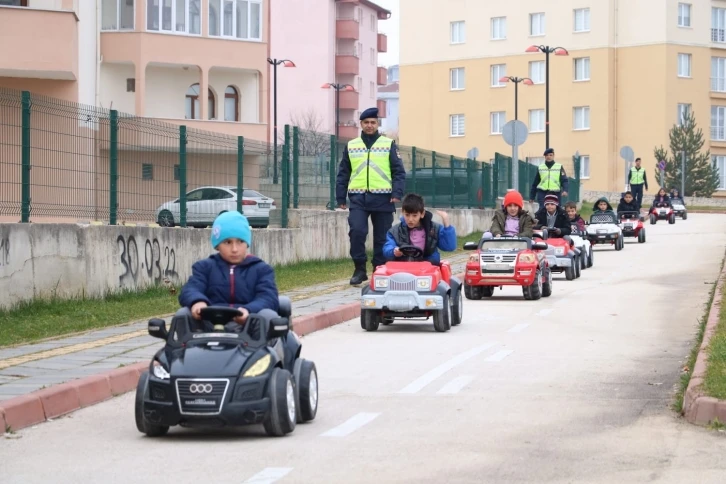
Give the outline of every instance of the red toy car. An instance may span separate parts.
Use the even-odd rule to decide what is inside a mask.
[[[674,210],[672,206],[653,206],[650,212],[650,224],[655,225],[658,220],[668,220],[668,224],[675,224],[676,216]]]
[[[638,243],[644,243],[646,240],[646,233],[643,222],[641,219],[639,212],[631,211],[626,212],[619,212],[618,214],[623,238],[631,237],[635,237],[638,239]]]
[[[438,266],[426,261],[420,261],[423,257],[423,251],[416,246],[404,245],[398,248],[407,260],[403,262],[392,261],[378,267],[373,274],[369,285],[363,287],[361,293],[361,327],[367,331],[376,331],[380,324],[389,325],[396,319],[428,318],[432,315],[434,328],[438,332],[444,332],[461,323],[463,316],[463,300],[461,294],[461,283],[457,278],[452,276],[449,262],[444,260]]]
[[[524,237],[503,236],[496,238],[482,238],[479,243],[469,242],[464,245],[464,250],[476,250],[476,254],[471,255],[466,265],[464,285],[464,293],[467,299],[479,300],[483,297],[492,297],[496,286],[522,286],[524,299],[535,300],[550,296],[552,292],[552,273],[543,251],[547,249],[548,244]]]
[[[544,236],[545,229],[539,229],[534,231],[535,235],[541,234],[546,238],[548,246],[544,254],[551,272],[559,274],[564,273],[567,280],[573,280],[581,277],[582,261],[584,259],[579,250],[575,248],[573,241],[558,237],[548,237]]]

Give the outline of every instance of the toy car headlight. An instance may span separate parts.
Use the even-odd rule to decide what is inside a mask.
[[[469,257],[468,262],[478,262],[479,260],[479,255],[477,254],[471,254]]]
[[[271,356],[268,354],[261,358],[250,367],[243,375],[243,377],[255,377],[260,375],[264,373],[269,367],[271,360]]]
[[[555,250],[555,255],[564,255],[565,253],[565,248],[563,247],[556,247]]]
[[[389,278],[387,277],[376,277],[375,280],[375,287],[378,288],[387,288],[389,285]]]
[[[417,278],[417,289],[421,289],[426,290],[430,289],[431,285],[431,278],[429,277],[425,277],[421,278]]]
[[[531,263],[535,262],[535,258],[534,254],[531,254],[528,253],[524,254],[520,254],[519,257],[519,261],[525,263]]]
[[[168,379],[171,377],[170,376],[166,369],[162,366],[160,362],[154,360],[153,365],[153,373],[155,377],[163,380],[164,379]]]

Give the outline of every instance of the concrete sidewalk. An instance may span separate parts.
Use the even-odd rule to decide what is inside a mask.
[[[147,319],[120,326],[116,326],[75,336],[4,349],[0,349],[0,401],[28,394],[37,390],[81,378],[102,373],[124,366],[147,361],[163,346],[163,342],[147,334]],[[298,289],[284,294],[293,300],[293,318],[307,316],[359,301],[360,288],[350,286],[346,279],[337,282]],[[448,257],[454,274],[463,272],[468,253]]]

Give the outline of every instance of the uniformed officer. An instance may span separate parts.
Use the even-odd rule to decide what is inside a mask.
[[[336,188],[336,201],[340,208],[346,209],[346,198],[350,199],[349,225],[350,255],[355,265],[355,269],[349,284],[357,285],[367,280],[366,266],[367,258],[365,245],[368,233],[368,218],[372,220],[374,253],[372,262],[373,270],[386,262],[383,252],[387,232],[392,226],[395,210],[395,203],[402,199],[405,188],[406,173],[396,143],[378,132],[378,108],[368,108],[360,116],[362,132],[361,136],[350,141],[345,148],[338,170]]]
[[[628,183],[631,191],[637,203],[638,209],[642,207],[643,189],[645,185],[645,190],[648,190],[648,183],[645,169],[641,167],[641,158],[636,158],[635,162],[635,166],[631,167],[628,178]]]
[[[539,206],[542,207],[546,195],[551,194],[557,195],[558,201],[567,196],[569,185],[569,180],[562,165],[554,161],[555,154],[553,148],[549,148],[544,151],[545,162],[539,165],[538,170],[532,185],[530,192],[530,204],[536,199]]]

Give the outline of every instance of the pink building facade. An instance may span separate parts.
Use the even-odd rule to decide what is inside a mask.
[[[381,119],[386,116],[385,101],[378,100],[378,87],[386,84],[386,69],[378,66],[378,53],[387,51],[387,37],[378,32],[378,22],[390,18],[390,12],[368,0],[292,0],[283,2],[271,2],[271,50],[273,59],[294,61],[295,68],[277,67],[278,140],[282,138],[284,124],[296,125],[303,129],[334,133],[336,114],[335,104],[336,90],[320,88],[325,83],[350,84],[356,91],[340,91],[340,137],[355,138],[359,133],[359,114],[366,109],[377,105]],[[270,96],[274,96],[274,75],[270,73]]]

